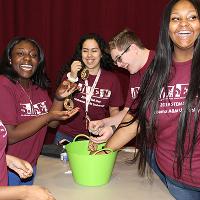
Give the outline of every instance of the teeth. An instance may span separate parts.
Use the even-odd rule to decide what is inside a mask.
[[[24,68],[22,69],[27,71],[32,69],[32,65],[24,64],[23,64],[19,67]]]
[[[88,63],[91,64],[93,63],[93,60],[87,60]]]
[[[190,34],[192,32],[188,31],[181,31],[177,33],[181,34]]]

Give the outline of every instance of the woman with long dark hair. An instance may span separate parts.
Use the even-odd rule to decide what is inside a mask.
[[[81,109],[78,114],[72,118],[64,122],[60,126],[56,135],[55,143],[63,139],[72,140],[76,135],[81,133],[84,134],[89,135],[88,130],[88,124],[90,120],[95,120],[100,119],[117,114],[119,111],[119,107],[123,105],[123,101],[121,88],[120,83],[117,77],[113,71],[112,73],[113,62],[111,57],[108,52],[108,48],[106,43],[98,34],[94,33],[90,33],[82,36],[79,41],[76,47],[75,52],[72,58],[69,63],[65,65],[62,69],[59,77],[59,81],[66,78],[70,81],[78,83],[79,91],[81,92],[74,93],[74,96],[72,98],[73,104]]]
[[[199,18],[200,14],[200,0],[171,0],[168,4],[164,12],[155,59],[152,63],[144,76],[138,97],[134,103],[138,105],[133,111],[133,115],[127,115],[127,124],[121,124],[122,128],[118,130],[108,142],[107,147],[115,149],[119,149],[139,133],[138,150],[137,158],[139,159],[139,174],[144,175],[147,163],[148,162],[167,187],[170,193],[177,199],[185,200],[191,199],[195,200],[200,199],[200,144],[200,124],[199,120],[200,94],[200,36],[200,22]]]

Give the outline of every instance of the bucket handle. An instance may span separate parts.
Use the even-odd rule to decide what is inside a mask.
[[[94,152],[95,153],[91,155],[96,155],[100,152],[105,151],[110,151],[111,154],[113,151],[112,149],[108,148],[103,148],[105,149],[101,149]]]
[[[75,136],[73,140],[73,142],[75,142],[77,138],[81,137],[85,137],[85,138],[89,139],[89,136],[88,136],[84,134],[80,134],[76,136]]]

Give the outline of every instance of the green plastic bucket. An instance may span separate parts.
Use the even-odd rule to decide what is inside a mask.
[[[78,138],[76,137],[84,136],[86,135],[81,135],[81,134],[74,138],[73,142],[70,143],[66,145],[67,155],[68,153],[69,164],[72,171],[72,175],[75,182],[81,185],[88,186],[98,186],[103,185],[109,182],[115,162],[117,154],[117,151],[113,151],[109,149],[111,152],[107,154],[103,154],[89,155],[88,146],[89,140],[78,141],[74,141]],[[99,151],[103,150],[103,148],[105,144],[100,144],[99,143],[98,148]]]

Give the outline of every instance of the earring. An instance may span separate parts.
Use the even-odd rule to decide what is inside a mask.
[[[11,66],[12,63],[11,59],[9,59],[9,63]]]

